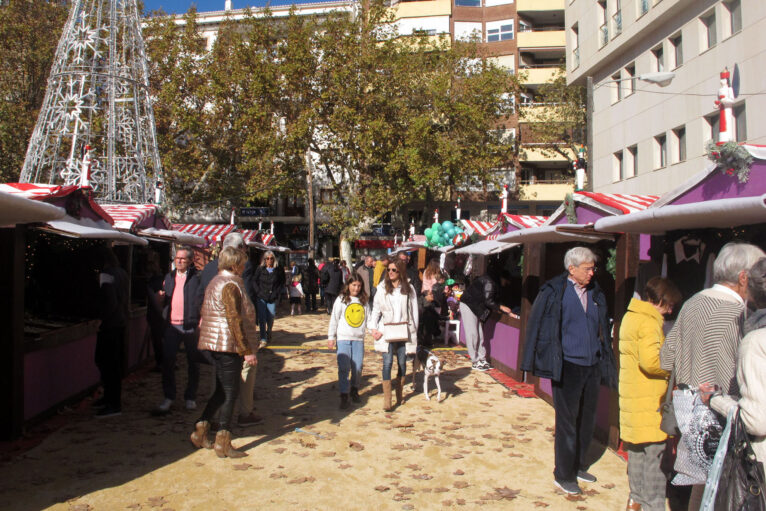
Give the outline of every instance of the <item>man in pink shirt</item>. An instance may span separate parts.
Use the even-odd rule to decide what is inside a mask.
[[[163,342],[162,382],[164,398],[155,412],[161,414],[168,413],[176,397],[175,367],[177,350],[181,342],[184,344],[188,368],[188,378],[184,397],[186,409],[196,409],[196,396],[199,380],[199,361],[201,357],[197,348],[199,316],[199,304],[197,299],[200,281],[192,262],[193,254],[189,248],[181,248],[176,251],[174,262],[176,268],[166,275],[160,295],[164,302],[163,316],[167,320]]]

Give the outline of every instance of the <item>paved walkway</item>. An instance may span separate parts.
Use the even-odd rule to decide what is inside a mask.
[[[152,417],[149,412],[161,399],[159,374],[144,372],[131,376],[125,386],[123,416],[95,421],[87,403],[68,415],[64,425],[47,436],[39,445],[0,465],[0,510],[224,510],[447,509],[484,509],[623,510],[628,494],[625,462],[611,451],[595,450],[596,461],[591,470],[600,481],[584,486],[585,494],[573,499],[554,489],[552,482],[553,444],[553,409],[541,400],[522,398],[496,382],[489,374],[472,372],[468,361],[460,352],[440,352],[447,365],[440,381],[445,392],[441,403],[407,392],[406,402],[392,413],[382,412],[381,359],[367,346],[361,404],[344,411],[338,410],[337,375],[334,354],[317,350],[326,346],[327,315],[315,314],[277,319],[272,350],[261,351],[255,392],[258,413],[267,418],[263,424],[234,430],[235,446],[245,449],[250,456],[239,460],[218,459],[211,450],[194,450],[187,438],[198,413],[176,408],[168,417]],[[200,395],[209,393],[210,371],[203,367]],[[183,356],[179,356],[179,386],[184,383]]]

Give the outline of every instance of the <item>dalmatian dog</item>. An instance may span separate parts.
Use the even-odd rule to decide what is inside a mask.
[[[423,347],[418,346],[416,357],[424,369],[423,389],[426,400],[430,400],[428,389],[428,382],[430,377],[433,377],[438,390],[437,398],[437,402],[441,402],[441,387],[439,378],[442,368],[442,361],[431,351]]]

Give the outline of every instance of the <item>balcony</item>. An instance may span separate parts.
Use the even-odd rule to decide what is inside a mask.
[[[520,64],[520,72],[526,73],[526,78],[523,82],[527,85],[537,85],[546,83],[552,80],[556,74],[558,67],[543,64],[539,65],[535,64],[531,65]]]
[[[563,201],[567,194],[574,192],[574,179],[568,179],[564,180],[536,180],[522,181],[519,186],[519,190],[521,197],[525,200],[552,201]]]
[[[519,48],[562,48],[566,46],[566,39],[564,29],[559,27],[554,27],[547,29],[533,29],[519,32],[517,43]]]
[[[519,159],[524,162],[557,162],[561,163],[570,161],[574,156],[574,154],[570,148],[564,148],[564,152],[569,154],[569,159],[560,154],[549,151],[542,151],[539,147],[535,147],[534,142],[529,144],[522,144],[522,157]]]
[[[517,0],[517,12],[530,11],[563,11],[565,6],[564,0]]]
[[[397,3],[394,7],[394,15],[396,19],[418,17],[445,15],[449,16],[451,13],[451,0],[423,0],[421,1],[405,1]]]

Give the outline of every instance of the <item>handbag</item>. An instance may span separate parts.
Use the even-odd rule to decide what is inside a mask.
[[[407,312],[407,321],[401,322],[384,323],[384,340],[387,342],[409,342],[410,338],[409,324],[410,312],[410,298],[407,294],[406,310]],[[393,308],[389,299],[389,305],[393,311]]]
[[[766,511],[765,481],[763,464],[757,460],[750,444],[750,440],[738,410],[734,415],[728,445],[728,449],[721,468],[718,490],[715,497],[715,509],[754,511]]]
[[[674,365],[670,378],[668,382],[668,386],[665,398],[658,410],[661,414],[660,430],[671,436],[676,436],[680,435],[680,431],[678,425],[673,404],[673,389],[675,385],[675,367]]]

